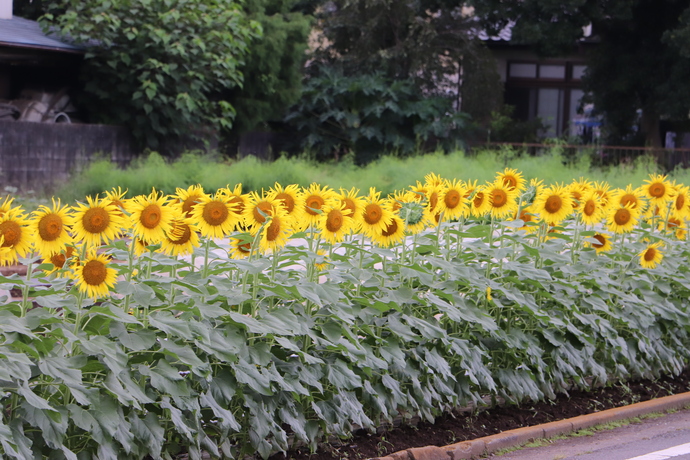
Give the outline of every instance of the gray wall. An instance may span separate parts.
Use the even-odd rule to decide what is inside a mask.
[[[56,184],[68,180],[70,173],[83,168],[94,157],[100,155],[121,166],[128,164],[135,154],[130,135],[125,128],[115,126],[60,123],[40,123],[9,121],[0,121],[0,195],[4,194],[4,187],[8,185],[24,190],[48,191]]]

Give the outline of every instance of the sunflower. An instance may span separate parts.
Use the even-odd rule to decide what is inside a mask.
[[[9,260],[10,256],[11,250],[9,247],[5,247],[4,244],[4,236],[0,235],[0,266],[8,265],[12,262]]]
[[[274,200],[286,210],[289,219],[295,222],[304,222],[304,212],[305,214],[304,198],[298,185],[292,184],[285,187],[276,182],[273,188],[269,190],[268,197],[273,200]]]
[[[662,243],[658,242],[648,245],[646,249],[642,251],[639,255],[639,260],[641,267],[650,269],[654,268],[660,263],[663,258],[663,254],[660,250]]]
[[[25,215],[21,207],[17,206],[8,208],[0,217],[0,236],[3,240],[1,247],[5,249],[3,251],[2,264],[12,264],[17,262],[19,257],[24,257],[30,252],[32,242],[30,224]]]
[[[433,218],[428,209],[419,199],[418,195],[411,191],[403,191],[401,192],[395,192],[392,198],[390,199],[391,207],[394,211],[405,223],[405,230],[411,234],[416,234],[426,229],[431,223]]]
[[[250,234],[256,235],[266,223],[277,207],[284,209],[279,201],[265,195],[260,195],[255,192],[250,192],[247,203],[244,209],[243,218],[245,227]]]
[[[173,256],[187,255],[192,254],[195,248],[201,246],[198,235],[194,228],[194,221],[190,218],[184,218],[179,216],[172,220],[171,230],[167,233],[166,237],[161,242],[161,251],[166,254]]]
[[[645,184],[641,187],[645,196],[647,197],[651,204],[660,205],[665,204],[673,199],[673,194],[674,190],[672,184],[667,181],[667,175],[650,174],[649,179],[645,180]]]
[[[359,190],[355,188],[351,188],[350,190],[345,190],[341,188],[337,198],[340,202],[344,204],[344,208],[348,215],[353,218],[354,224],[353,232],[359,231],[363,219],[362,214],[365,204],[365,199],[359,195]]]
[[[12,207],[12,202],[14,201],[14,197],[6,196],[3,200],[2,204],[0,204],[0,217],[9,211]]]
[[[640,217],[640,211],[632,207],[632,204],[629,204],[625,207],[610,207],[607,212],[606,218],[609,230],[615,233],[627,233],[633,230]]]
[[[281,207],[277,207],[274,211],[261,231],[260,246],[259,248],[262,253],[266,253],[270,251],[274,252],[282,248],[287,242],[292,232],[289,219],[286,211]]]
[[[526,181],[523,176],[523,174],[515,169],[505,168],[503,172],[498,173],[495,182],[499,183],[504,186],[508,189],[513,189],[521,192],[526,189]]]
[[[542,219],[552,225],[558,225],[570,215],[573,211],[572,198],[567,188],[560,185],[553,185],[543,190],[536,198],[533,206],[536,212],[539,213]]]
[[[73,268],[76,285],[80,291],[94,300],[108,295],[110,289],[114,287],[116,279],[117,273],[115,269],[108,266],[110,261],[109,257],[104,254],[97,254],[95,250],[91,250],[89,254],[83,262],[77,262]]]
[[[602,205],[600,196],[595,191],[590,191],[587,195],[583,197],[580,208],[578,210],[581,218],[584,223],[591,226],[598,224],[603,218],[605,213],[605,209]]]
[[[673,217],[669,217],[668,222],[664,223],[665,222],[659,222],[659,231],[673,232],[678,240],[685,240],[687,233],[687,228],[684,220]]]
[[[641,212],[643,212],[645,206],[644,197],[644,193],[641,187],[634,190],[630,184],[628,184],[625,189],[617,189],[611,193],[611,205],[625,207],[630,204],[633,209],[637,209]]]
[[[372,187],[368,196],[365,200],[361,215],[362,220],[361,231],[367,236],[373,239],[379,235],[384,231],[393,218],[394,214],[389,201],[385,201],[380,198],[380,193]]]
[[[239,215],[233,212],[237,207],[237,203],[232,203],[230,197],[219,190],[214,196],[205,195],[201,197],[200,201],[194,207],[192,214],[192,219],[198,229],[203,236],[213,238],[221,238],[227,235],[234,230],[240,219]]]
[[[125,217],[117,206],[113,202],[108,199],[93,199],[89,196],[87,199],[87,204],[77,203],[74,214],[74,221],[72,229],[75,241],[82,242],[89,247],[97,246],[103,243],[107,244],[111,240],[117,237],[122,231],[125,225]]]
[[[183,215],[187,218],[191,218],[192,216],[194,207],[199,203],[202,197],[206,195],[201,184],[189,186],[187,189],[179,188],[176,189],[176,194],[172,197],[176,200],[176,204]]]
[[[313,182],[310,186],[302,191],[304,198],[304,215],[303,220],[299,222],[295,222],[295,226],[301,230],[306,229],[313,225],[317,224],[321,211],[326,205],[333,206],[338,198],[337,193],[327,186],[321,186]]]
[[[53,265],[53,268],[45,271],[46,275],[62,270],[63,268],[67,268],[66,263],[77,253],[77,249],[73,246],[69,245],[60,251],[52,254],[48,257],[44,258],[44,263],[48,263]]]
[[[610,251],[612,248],[612,244],[610,240],[610,235],[603,233],[595,233],[586,244],[590,247],[594,248],[597,254]]]
[[[342,241],[346,235],[351,232],[355,225],[354,219],[348,215],[344,203],[338,202],[334,205],[328,205],[323,208],[316,225],[324,239],[330,243],[334,244]]]
[[[152,243],[138,237],[134,237],[130,243],[133,247],[133,251],[135,256],[140,257],[150,252],[153,252],[155,248],[151,247],[158,243]]]
[[[474,193],[471,197],[470,205],[471,209],[471,213],[476,217],[481,217],[490,212],[491,208],[490,196],[486,192],[484,186],[479,186],[474,189]]]
[[[540,218],[538,214],[534,212],[532,206],[521,207],[518,214],[517,209],[514,215],[516,220],[522,220],[524,223],[524,225],[518,229],[524,230],[528,233],[536,232],[537,226],[535,225],[527,225],[531,223],[535,224],[538,223]]]
[[[444,216],[444,219],[451,220],[467,217],[470,212],[468,200],[465,197],[467,190],[464,184],[456,179],[448,181],[441,194],[438,205],[438,212],[442,212]]]
[[[242,194],[242,184],[236,184],[233,190],[229,190],[229,186],[219,190],[218,192],[227,196],[230,204],[233,208],[233,213],[237,215],[241,224],[244,212],[250,198],[249,194]]]
[[[405,225],[403,220],[398,215],[393,215],[391,220],[381,232],[381,233],[372,237],[372,241],[376,244],[383,247],[389,247],[392,245],[402,242],[405,237]]]
[[[680,185],[676,187],[676,191],[675,196],[671,205],[671,215],[676,218],[680,220],[690,219],[690,188],[687,186]]]
[[[70,230],[73,222],[69,212],[69,206],[62,206],[59,199],[52,198],[52,207],[41,205],[37,210],[33,212],[30,221],[30,228],[34,245],[43,258],[47,258],[54,253],[58,253],[64,249],[67,244],[71,243],[72,239],[70,235]]]
[[[582,202],[585,196],[591,192],[592,188],[592,183],[582,178],[578,181],[574,181],[567,187],[573,201],[573,210],[579,210]]]
[[[610,190],[610,186],[608,183],[601,181],[603,182],[595,182],[593,186],[593,191],[600,197],[601,205],[605,208],[609,207],[611,196]]]
[[[428,188],[436,188],[441,187],[445,185],[447,181],[439,175],[433,172],[432,172],[424,176],[425,181],[424,185]]]
[[[251,253],[251,246],[252,242],[251,235],[245,233],[246,238],[238,237],[231,237],[229,242],[230,244],[229,248],[228,253],[231,258],[236,260],[241,259],[247,258]]]
[[[135,197],[130,205],[131,216],[130,217],[133,235],[151,244],[155,244],[159,243],[165,239],[167,233],[172,229],[172,222],[176,214],[175,210],[168,204],[168,199],[154,189],[148,196],[142,195]]]
[[[494,218],[502,219],[515,214],[519,205],[517,201],[519,194],[519,190],[516,188],[510,188],[501,180],[497,179],[492,183],[488,183],[484,188],[490,207],[489,211]]]
[[[125,198],[128,190],[123,190],[118,186],[117,188],[113,188],[112,190],[104,192],[105,198],[109,200],[120,209],[121,212],[125,213],[129,213],[128,206],[130,200]]]

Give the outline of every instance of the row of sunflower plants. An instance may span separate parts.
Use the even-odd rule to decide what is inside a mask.
[[[334,190],[315,184],[306,188],[278,184],[263,193],[243,193],[240,185],[205,194],[200,185],[178,190],[174,197],[155,192],[130,198],[119,188],[68,206],[57,200],[28,214],[8,196],[0,206],[0,262],[26,267],[26,274],[0,276],[0,289],[7,293],[0,309],[1,454],[9,458],[174,458],[178,456],[226,458],[266,457],[301,443],[315,448],[329,436],[348,437],[355,431],[419,417],[431,421],[442,412],[493,396],[516,402],[549,398],[560,392],[616,380],[680,373],[690,359],[690,274],[687,223],[690,216],[689,187],[652,174],[643,184],[619,189],[581,179],[567,185],[526,182],[520,172],[507,168],[486,184],[446,179],[434,174],[385,198],[378,191]]]

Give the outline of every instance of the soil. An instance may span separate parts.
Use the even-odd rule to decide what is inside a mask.
[[[690,369],[686,369],[683,373],[675,377],[663,377],[656,380],[641,380],[632,382],[620,383],[589,391],[571,390],[568,395],[561,394],[555,400],[517,405],[504,405],[473,413],[447,414],[440,417],[433,424],[421,422],[414,426],[403,426],[376,434],[362,430],[340,445],[333,444],[321,445],[315,454],[310,454],[308,448],[297,449],[286,454],[273,455],[269,460],[318,460],[365,459],[387,455],[405,449],[432,445],[441,446],[490,435],[509,430],[564,419],[683,392],[690,391]]]

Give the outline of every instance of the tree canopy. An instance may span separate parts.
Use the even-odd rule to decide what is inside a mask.
[[[495,31],[514,21],[513,38],[515,42],[532,44],[538,53],[544,56],[556,56],[572,52],[583,35],[583,27],[591,24],[593,37],[598,42],[587,51],[588,67],[583,84],[597,110],[603,114],[610,142],[634,142],[636,125],[639,121],[643,142],[649,145],[661,146],[659,123],[662,117],[680,124],[687,123],[690,106],[690,89],[687,84],[690,78],[690,0],[579,0],[568,2],[557,0],[474,0],[476,12],[487,29]]]
[[[162,141],[183,138],[202,129],[220,129],[230,127],[235,116],[235,109],[230,101],[223,97],[223,91],[243,84],[242,66],[251,40],[261,36],[261,26],[247,17],[239,3],[228,0],[61,0],[51,3],[41,20],[46,28],[57,28],[67,39],[88,45],[83,72],[85,97],[80,102],[96,121],[129,126],[135,138],[148,147],[156,148]]]

